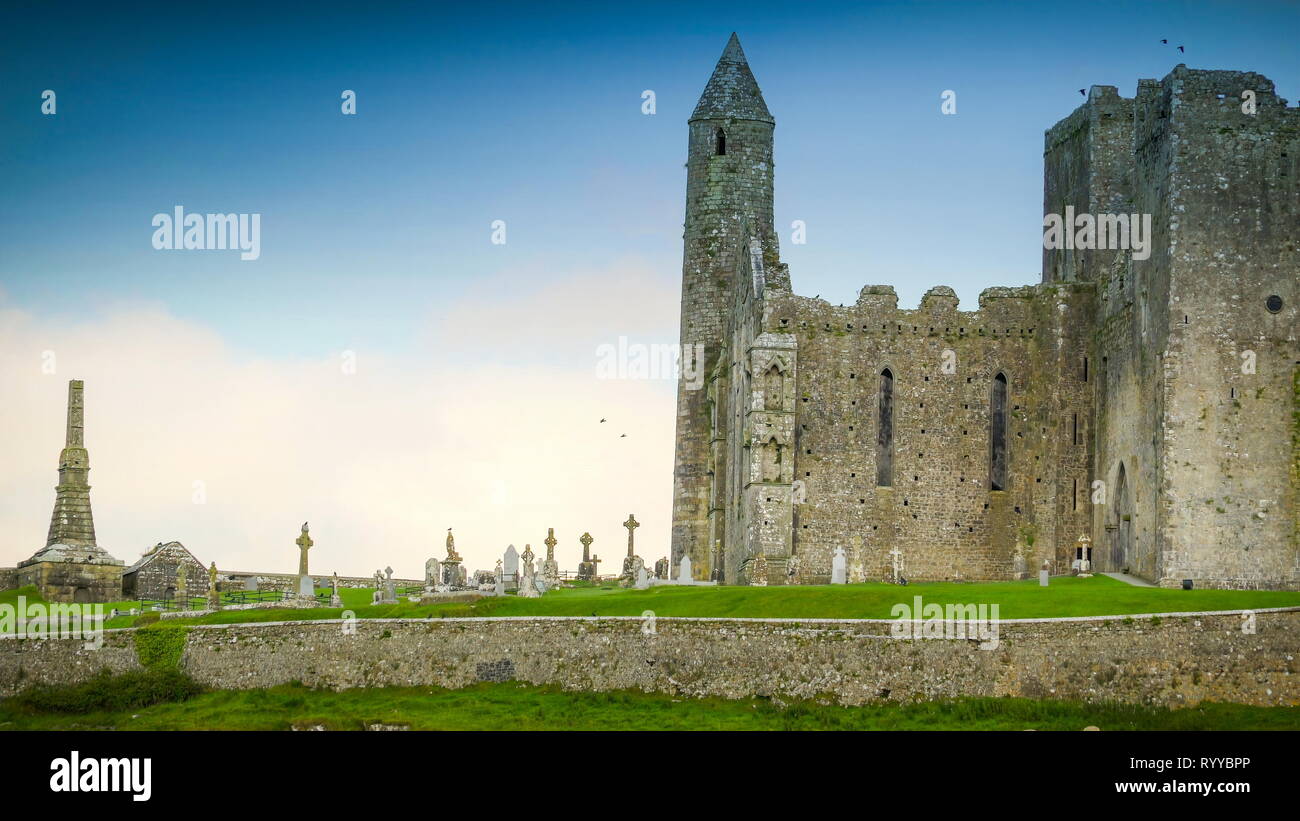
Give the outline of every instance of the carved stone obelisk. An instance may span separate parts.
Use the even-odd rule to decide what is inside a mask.
[[[89,457],[84,442],[84,382],[72,379],[69,383],[65,446],[60,455],[59,480],[46,546],[18,566],[18,585],[35,585],[47,601],[98,603],[119,600],[122,596],[122,562],[97,546],[89,493]]]

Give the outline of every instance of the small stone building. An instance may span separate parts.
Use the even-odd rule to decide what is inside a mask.
[[[122,583],[124,598],[131,599],[168,600],[175,597],[179,567],[185,566],[187,593],[189,597],[206,596],[208,589],[208,572],[202,563],[180,542],[172,541],[167,543],[159,543],[123,572]]]

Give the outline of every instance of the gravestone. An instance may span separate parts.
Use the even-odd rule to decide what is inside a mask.
[[[343,603],[339,591],[339,578],[337,572],[334,572],[332,579],[332,593],[330,603],[330,607],[342,607]]]
[[[512,543],[507,547],[503,559],[503,580],[506,591],[512,591],[517,590],[519,586],[519,555]]]
[[[217,579],[218,573],[215,562],[212,562],[208,572],[209,581],[207,601],[208,610],[221,610],[220,595],[218,591]]]
[[[637,567],[635,583],[634,584],[635,589],[644,590],[649,588],[649,575],[643,563]]]
[[[530,546],[526,544],[525,550],[522,555],[523,563],[522,576],[519,583],[518,595],[527,598],[535,598],[541,595],[538,587],[533,564],[533,556]]]
[[[554,528],[548,528],[548,535],[544,542],[547,548],[546,558],[542,565],[541,577],[546,583],[548,589],[559,585],[559,566],[554,554],[554,546],[558,543],[554,536]]]
[[[832,561],[831,584],[847,584],[847,560],[843,547],[837,547],[833,555]]]
[[[441,583],[442,575],[441,564],[437,558],[431,558],[426,561],[425,570],[425,586],[426,592],[431,592],[435,587]]]
[[[1045,587],[1049,586],[1049,562],[1045,560],[1042,565],[1039,572],[1039,580],[1040,586]]]
[[[662,557],[660,560],[656,561],[654,575],[656,579],[667,580],[669,577],[669,562],[666,557]]]
[[[305,599],[314,599],[315,595],[314,583],[308,573],[308,551],[315,544],[309,535],[308,522],[303,523],[300,535],[294,543],[300,548],[300,561],[297,588],[297,597]]]
[[[693,583],[693,572],[691,560],[689,555],[683,555],[679,565],[678,582],[682,584],[689,584]]]

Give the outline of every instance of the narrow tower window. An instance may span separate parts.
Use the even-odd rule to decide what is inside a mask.
[[[892,486],[893,428],[893,377],[890,369],[885,369],[880,373],[879,394],[879,413],[877,431],[877,485],[886,487]]]
[[[994,380],[991,398],[990,463],[990,486],[992,490],[1005,490],[1007,482],[1006,421],[1007,379],[1003,373],[998,373]]]
[[[726,136],[725,132],[721,127],[715,130],[715,154],[721,156],[726,154]]]

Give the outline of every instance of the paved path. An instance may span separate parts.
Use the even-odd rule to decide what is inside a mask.
[[[1131,575],[1118,572],[1103,572],[1101,574],[1137,587],[1155,587],[1155,585],[1139,578]]]

